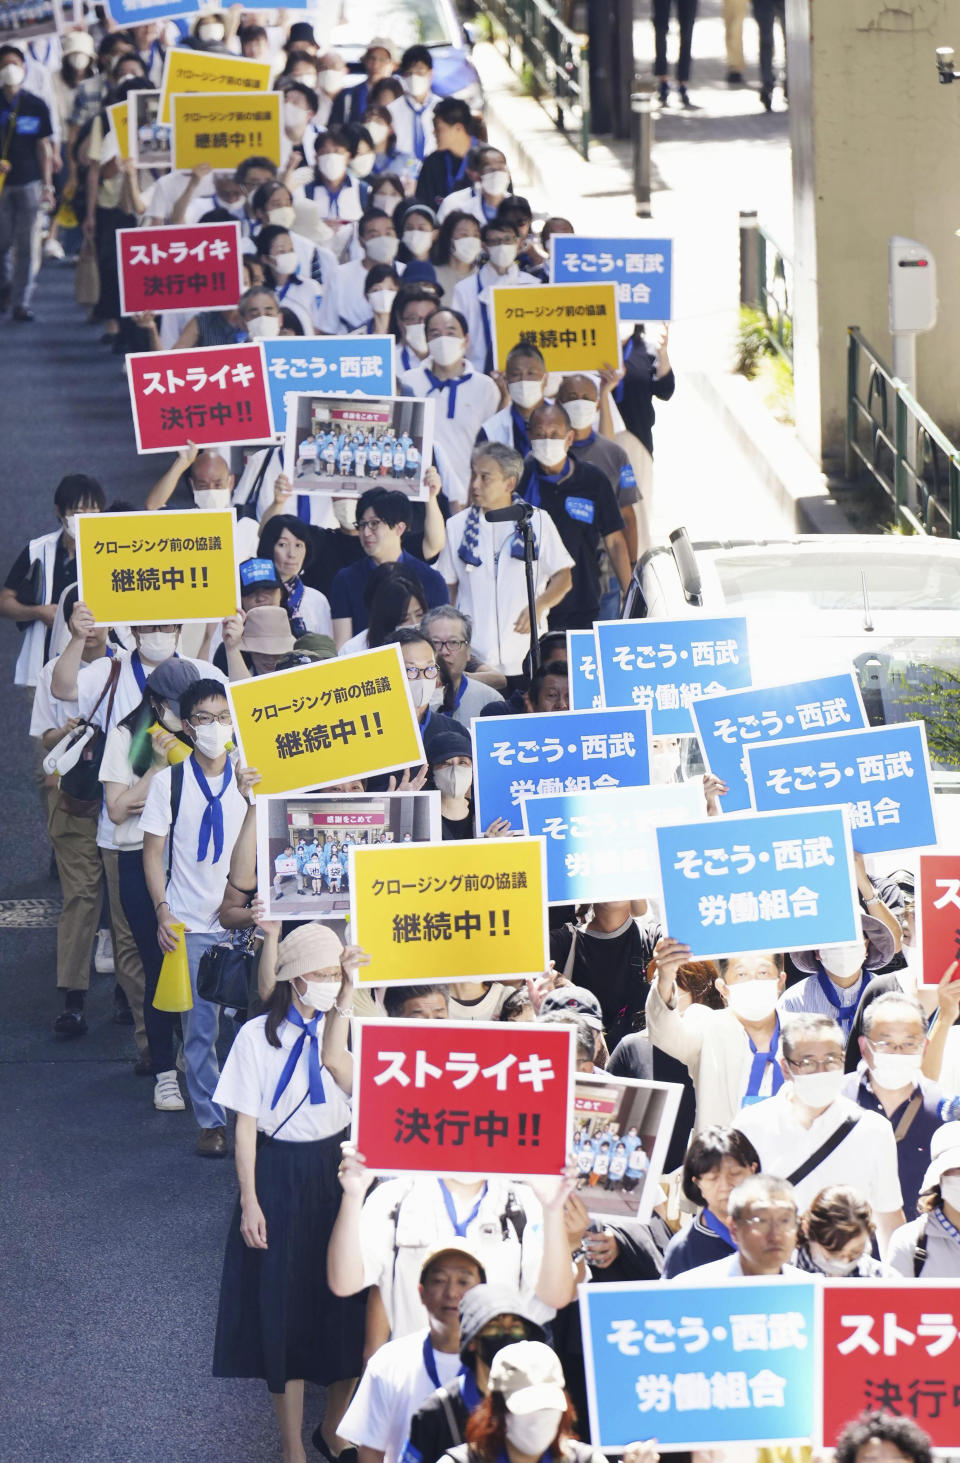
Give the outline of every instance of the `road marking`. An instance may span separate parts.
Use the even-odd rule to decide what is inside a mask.
[[[0,900],[0,928],[55,928],[61,912],[61,904],[59,900],[47,899]]]

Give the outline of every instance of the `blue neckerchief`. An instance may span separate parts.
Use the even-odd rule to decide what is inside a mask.
[[[419,107],[409,95],[405,95],[404,100],[409,110],[413,115],[413,145],[415,158],[420,162],[424,160],[426,149],[426,136],[423,123],[423,116],[429,105],[429,100]]]
[[[704,1208],[700,1217],[702,1225],[712,1233],[723,1240],[732,1250],[736,1250],[736,1245],[727,1226],[715,1216],[709,1208]]]
[[[752,1055],[752,1062],[744,1101],[758,1099],[765,1072],[766,1064],[771,1063],[773,1071],[772,1093],[776,1093],[783,1084],[784,1077],[777,1060],[777,1053],[780,1035],[780,1023],[777,1015],[769,1049],[759,1051],[752,1038],[747,1033]]]
[[[299,273],[299,268],[296,273],[289,278],[282,288],[275,290],[278,300],[283,301],[292,284],[298,284],[302,282]]]
[[[546,482],[556,486],[565,478],[566,468],[570,465],[568,460],[562,470],[556,474],[549,474],[537,468],[532,471],[525,495],[527,501],[535,507],[540,507],[542,502],[541,491],[541,483]]]
[[[571,450],[587,447],[593,443],[596,439],[597,435],[596,429],[592,429],[589,435],[585,438],[581,440],[575,439]]]
[[[301,579],[299,575],[284,584],[287,591],[287,611],[292,633],[295,639],[307,633],[307,628],[303,619],[299,613],[304,593],[304,587]],[[309,516],[309,495],[302,495],[306,497],[307,511]],[[298,496],[298,517],[299,515],[300,500]]]
[[[213,846],[213,864],[218,863],[224,851],[224,833],[222,799],[231,782],[232,774],[232,766],[229,757],[226,759],[221,790],[214,796],[194,752],[189,759],[193,769],[196,781],[206,800],[206,805],[200,824],[197,855],[198,862],[203,862],[209,850],[212,834]]]
[[[865,968],[857,985],[849,989],[855,992],[852,1002],[844,1004],[834,987],[822,964],[818,963],[817,981],[824,996],[834,1009],[836,1019],[843,1029],[845,1036],[849,1034],[860,998],[866,985],[873,976]]]
[[[954,1242],[960,1243],[960,1232],[946,1217],[941,1207],[938,1207],[932,1211],[933,1218],[942,1226],[944,1230]]]
[[[306,494],[297,494],[297,501],[296,516],[303,522],[308,524],[312,522],[311,496]]]
[[[522,456],[526,456],[531,451],[529,434],[527,424],[516,405],[512,403],[510,409],[513,428],[513,444],[515,448]]]
[[[302,1033],[292,1049],[281,1074],[271,1104],[271,1111],[275,1108],[293,1076],[305,1044],[309,1042],[308,1055],[308,1074],[309,1096],[311,1105],[325,1104],[325,1094],[323,1086],[319,1053],[320,1035],[319,1028],[322,1018],[318,1015],[305,1022],[292,1003],[285,1018],[293,1025],[301,1028]]]
[[[402,373],[408,372],[420,364],[419,358],[412,355],[408,347],[405,343],[401,348],[400,354]]]
[[[453,155],[449,150],[445,150],[443,155],[445,168],[446,180],[445,196],[455,191],[457,184],[461,184],[466,174],[467,154],[461,159],[458,171],[454,175],[451,160]],[[471,149],[475,146],[471,138]]]
[[[476,568],[481,566],[483,562],[479,554],[479,537],[481,518],[481,510],[475,505],[471,505],[464,516],[464,531],[457,551],[459,559],[469,568]],[[511,558],[523,560],[524,555],[523,538],[518,524],[514,524],[510,548]],[[539,543],[534,533],[534,558],[539,559]]]
[[[130,658],[130,662],[136,681],[139,690],[142,696],[144,694],[146,681],[146,673],[143,667],[139,650],[136,648]]]
[[[443,1179],[438,1179],[447,1213],[456,1235],[461,1238],[465,1238],[469,1226],[477,1216],[483,1200],[487,1192],[487,1183],[484,1182],[483,1188],[474,1206],[463,1221],[458,1220],[453,1199]]]
[[[435,391],[441,393],[449,391],[447,405],[446,417],[449,421],[455,417],[456,397],[458,388],[465,380],[469,379],[469,373],[465,373],[459,377],[447,379],[440,379],[425,366],[425,374],[430,384],[428,395]]]
[[[479,1405],[482,1400],[474,1375],[470,1368],[464,1365],[459,1374],[459,1386],[460,1394],[468,1413],[472,1413]]]

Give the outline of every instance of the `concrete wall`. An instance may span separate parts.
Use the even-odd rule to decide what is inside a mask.
[[[842,453],[846,391],[846,325],[858,324],[873,347],[889,362],[892,351],[887,322],[887,241],[893,233],[915,238],[932,249],[938,268],[940,314],[937,329],[918,340],[918,396],[935,421],[956,440],[960,433],[960,374],[953,363],[960,343],[960,241],[953,234],[960,226],[960,82],[941,87],[936,76],[935,47],[954,45],[960,58],[960,4],[955,0],[787,0],[789,78],[795,205],[797,427],[803,444],[829,467]]]

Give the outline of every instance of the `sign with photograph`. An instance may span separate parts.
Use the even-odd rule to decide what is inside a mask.
[[[168,171],[171,166],[171,126],[160,120],[160,91],[133,91],[128,97],[126,103],[130,144],[129,155],[138,167],[159,171]]]
[[[660,1182],[682,1092],[681,1084],[577,1072],[575,1082],[572,1154],[577,1171],[577,1191],[593,1222],[600,1225],[621,1220],[647,1222],[654,1206],[663,1200]]]
[[[399,490],[415,501],[430,497],[423,477],[432,460],[434,402],[410,397],[339,395],[287,392],[285,469],[296,493],[358,497],[373,485]]]

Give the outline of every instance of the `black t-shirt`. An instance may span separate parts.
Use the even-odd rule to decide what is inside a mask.
[[[621,386],[614,394],[626,427],[653,455],[653,442],[652,431],[655,421],[653,399],[669,400],[675,392],[675,378],[672,369],[658,379],[656,375],[656,359],[642,338],[638,336],[626,346],[624,353],[624,378]]]
[[[57,604],[65,589],[76,582],[76,557],[67,554],[62,535],[56,544],[52,585],[49,586],[45,603]],[[28,545],[22,551],[14,563],[6,579],[4,587],[17,592],[29,574],[31,565]],[[51,629],[47,628],[45,636],[44,659],[48,659]],[[20,622],[20,626],[24,631],[27,627],[27,622]]]
[[[50,114],[45,101],[25,90],[21,90],[10,102],[0,92],[0,146],[6,145],[6,159],[12,165],[5,186],[22,186],[42,179],[38,142],[43,138],[49,138],[52,134]],[[11,120],[15,115],[13,131],[10,135]]]
[[[600,470],[571,456],[560,480],[547,476],[531,455],[526,459],[519,491],[528,501],[536,502],[539,493],[540,506],[550,515],[568,552],[574,560],[572,589],[549,614],[549,629],[590,628],[597,616],[601,589],[597,552],[600,544],[608,535],[624,528],[623,519],[609,481]]]
[[[441,815],[442,839],[446,841],[470,839],[474,838],[474,821],[473,814],[469,813],[464,819],[456,820]]]
[[[573,983],[592,992],[600,1003],[608,1045],[610,1050],[642,1020],[648,991],[646,972],[660,930],[641,931],[632,917],[619,933],[577,932],[573,965],[569,977]],[[565,971],[573,931],[566,926],[550,932],[550,956],[558,971]]]
[[[466,172],[466,158],[459,158],[448,150],[436,150],[424,160],[418,177],[415,195],[418,200],[427,204],[434,210],[451,193],[471,185]]]
[[[630,1033],[623,1037],[611,1054],[605,1068],[611,1075],[629,1078],[650,1079],[679,1084],[683,1089],[664,1168],[668,1172],[681,1166],[696,1117],[696,1098],[693,1083],[686,1065],[654,1046],[645,1033]]]
[[[313,529],[312,541],[313,552],[310,563],[301,575],[305,584],[322,592],[329,598],[333,578],[339,570],[359,561],[363,556],[359,535],[352,535],[336,529]]]

